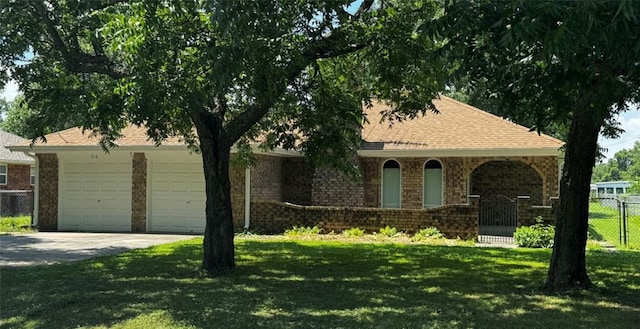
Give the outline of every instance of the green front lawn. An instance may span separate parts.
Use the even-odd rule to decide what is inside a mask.
[[[303,240],[284,238],[245,237],[237,239],[238,268],[224,277],[213,278],[204,276],[197,270],[201,253],[201,238],[76,263],[28,268],[3,268],[0,274],[0,327],[5,328],[239,328],[626,328],[635,327],[640,319],[640,253],[631,251],[613,253],[588,251],[588,266],[598,289],[569,296],[542,293],[539,287],[546,273],[550,250],[482,248],[455,246]]]

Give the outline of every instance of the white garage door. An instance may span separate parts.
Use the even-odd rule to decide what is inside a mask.
[[[111,155],[103,154],[89,154],[81,156],[60,156],[60,181],[59,221],[58,229],[63,230],[100,231],[131,231],[131,199],[132,165],[130,155]]]
[[[200,233],[204,232],[205,224],[205,202],[206,198],[204,176],[200,155],[190,154],[181,154],[181,156],[150,156],[150,176],[148,180],[150,185],[149,208],[150,231],[155,232],[177,232]]]

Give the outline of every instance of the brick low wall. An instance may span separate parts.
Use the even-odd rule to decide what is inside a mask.
[[[538,216],[542,217],[544,224],[552,225],[556,225],[556,209],[559,204],[559,199],[556,197],[550,198],[550,206],[535,206],[531,204],[531,199],[526,196],[519,196],[517,200],[517,222],[518,227],[525,226],[530,226],[536,224],[536,219]]]
[[[326,232],[333,231],[337,232],[354,227],[359,227],[369,233],[376,232],[381,228],[387,226],[394,227],[400,231],[411,234],[421,229],[432,226],[437,228],[448,238],[474,239],[477,235],[478,229],[478,198],[472,197],[469,204],[449,205],[433,209],[388,209],[353,207],[336,207],[302,206],[273,201],[253,200],[251,206],[251,229],[266,233],[281,233],[293,226],[318,226]]]

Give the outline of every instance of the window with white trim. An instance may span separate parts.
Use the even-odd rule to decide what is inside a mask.
[[[30,183],[31,185],[35,185],[35,166],[33,165],[31,166],[30,167]]]
[[[382,208],[400,208],[401,181],[400,168],[400,164],[394,160],[388,160],[383,164],[382,183]]]
[[[442,182],[443,178],[442,171],[442,166],[440,162],[436,160],[430,160],[425,163],[424,169],[423,192],[423,208],[431,208],[441,206],[443,202],[443,186]]]
[[[5,164],[0,164],[0,185],[7,185],[8,170],[8,166]]]

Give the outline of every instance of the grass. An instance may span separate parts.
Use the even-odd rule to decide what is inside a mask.
[[[618,211],[617,208],[604,206],[596,202],[590,203],[589,222],[589,233],[591,238],[598,241],[605,241],[619,248],[626,248],[620,241],[620,235]],[[640,249],[640,214],[633,209],[628,218],[628,248],[633,249]]]
[[[0,328],[9,328],[357,328],[634,328],[640,320],[640,253],[632,251],[608,252],[588,252],[588,265],[597,289],[568,296],[542,293],[538,288],[546,273],[550,250],[482,248],[391,243],[360,243],[253,236],[237,238],[236,255],[238,269],[221,277],[207,277],[197,270],[201,254],[201,238],[81,262],[39,267],[2,269],[0,285]]]
[[[31,226],[31,216],[21,216],[19,217],[4,217],[0,218],[0,233],[9,232],[32,232],[35,230]]]

